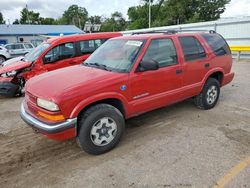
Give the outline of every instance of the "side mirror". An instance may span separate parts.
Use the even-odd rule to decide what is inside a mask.
[[[157,70],[159,69],[159,65],[157,61],[153,60],[149,60],[151,61],[141,61],[141,62],[136,72],[141,72],[150,71]]]

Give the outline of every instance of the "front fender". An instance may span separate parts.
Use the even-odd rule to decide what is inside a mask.
[[[105,92],[107,93],[103,93],[92,96],[86,99],[85,99],[78,104],[73,110],[70,116],[70,118],[77,117],[81,111],[89,105],[97,102],[100,101],[108,99],[117,99],[121,101],[123,105],[125,113],[125,117],[126,116],[128,107],[128,102],[126,98],[126,97],[119,93],[113,92]]]

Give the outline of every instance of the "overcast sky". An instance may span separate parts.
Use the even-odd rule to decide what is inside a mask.
[[[0,12],[2,12],[4,16],[5,20],[10,20],[12,23],[16,18],[20,19],[20,10],[28,3],[28,8],[38,12],[40,12],[40,16],[45,17],[50,17],[57,18],[61,16],[64,10],[66,10],[70,5],[75,4],[84,7],[89,11],[89,15],[103,15],[107,17],[114,11],[118,11],[122,12],[127,19],[127,9],[132,6],[138,5],[142,1],[138,0],[0,0]],[[250,16],[250,0],[231,0],[231,3],[228,5],[226,10],[222,17]]]

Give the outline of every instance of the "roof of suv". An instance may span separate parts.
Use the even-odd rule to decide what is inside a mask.
[[[102,33],[93,33],[83,34],[79,34],[67,36],[63,36],[57,37],[50,39],[48,39],[48,42],[51,43],[57,42],[68,41],[72,40],[74,41],[88,39],[94,39],[99,37],[102,38],[108,37],[109,38],[117,37],[122,36],[122,34],[118,32],[104,32]]]
[[[164,37],[181,36],[191,36],[189,35],[196,36],[204,33],[206,32],[194,32],[178,33],[172,33],[168,34],[163,32],[164,33],[154,33],[138,34],[123,36],[115,38],[118,39],[122,39],[133,40],[131,39],[135,40],[139,40],[154,39]]]

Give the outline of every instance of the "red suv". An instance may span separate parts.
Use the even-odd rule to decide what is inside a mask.
[[[97,33],[95,34],[91,34],[75,35],[55,38],[41,44],[34,50],[19,61],[13,64],[0,68],[0,95],[5,96],[11,97],[19,95],[23,93],[23,88],[27,80],[42,73],[65,67],[74,65],[79,64],[88,58],[91,53],[92,53],[107,40],[111,38],[121,36],[121,33]]]
[[[198,107],[206,110],[214,107],[218,101],[221,87],[232,81],[235,74],[231,72],[232,58],[230,50],[225,40],[218,34],[214,32],[190,33],[165,32],[152,34],[140,34],[115,38],[108,41],[89,57],[84,64],[70,67],[41,75],[30,80],[26,86],[26,96],[21,108],[21,118],[36,130],[51,138],[61,140],[76,138],[81,148],[91,154],[100,154],[109,151],[117,145],[122,135],[125,125],[125,119],[190,98],[194,98],[195,103]]]

